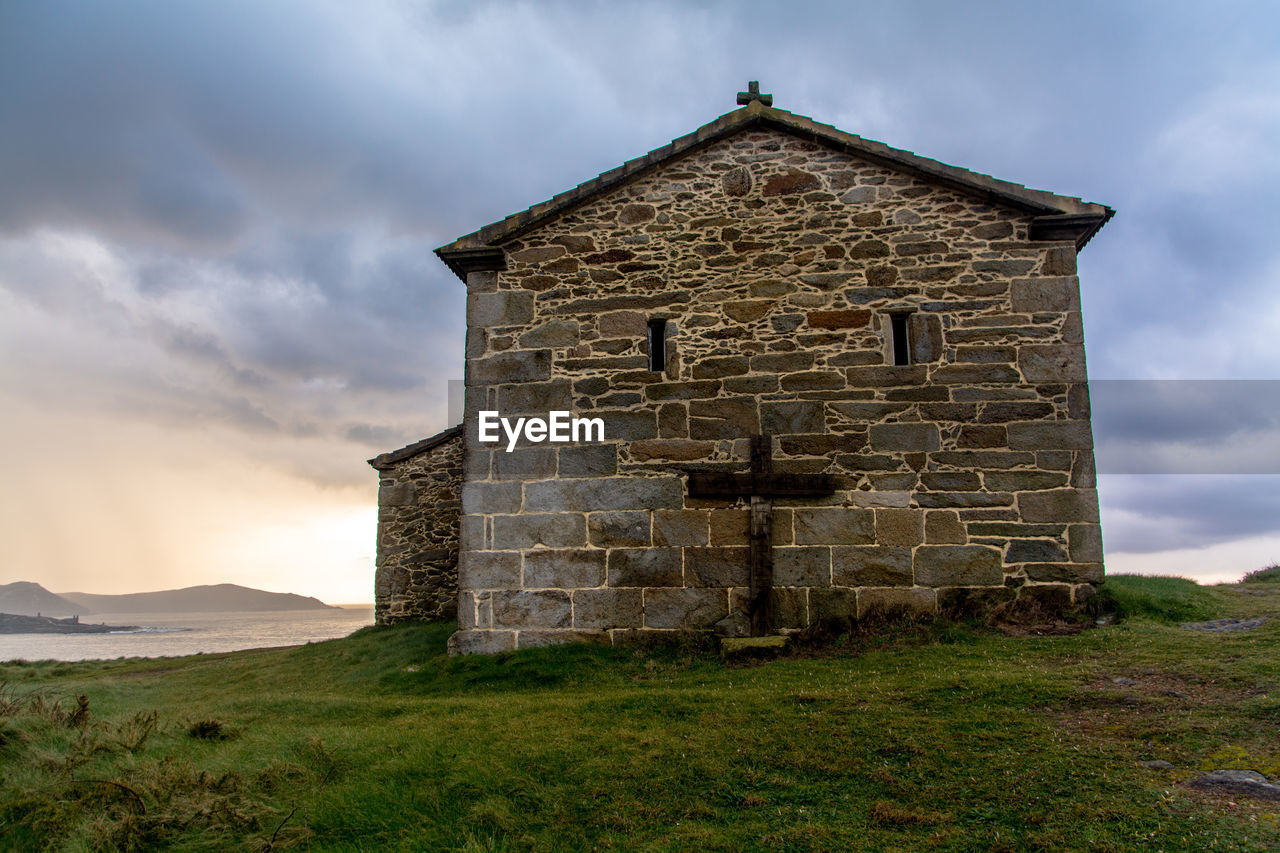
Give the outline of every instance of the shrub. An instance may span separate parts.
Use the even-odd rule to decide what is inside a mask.
[[[221,741],[227,739],[229,735],[222,722],[214,719],[205,719],[193,723],[188,729],[188,735],[193,738],[212,741]]]

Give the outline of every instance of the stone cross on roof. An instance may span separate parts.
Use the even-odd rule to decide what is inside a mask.
[[[772,94],[760,94],[759,81],[749,81],[748,92],[739,92],[737,95],[737,104],[742,105],[748,105],[753,101],[757,101],[761,102],[763,106],[771,107],[773,103],[773,98]]]

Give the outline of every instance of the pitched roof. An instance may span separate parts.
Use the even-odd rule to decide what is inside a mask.
[[[425,452],[462,436],[463,424],[458,424],[434,435],[396,450],[381,454],[366,462],[376,469],[383,470],[391,468],[394,464]]]
[[[1035,189],[943,163],[852,134],[799,115],[755,102],[726,114],[692,132],[549,199],[482,228],[435,250],[437,255],[464,281],[468,270],[503,268],[498,245],[540,225],[561,212],[618,186],[673,159],[741,131],[758,127],[774,128],[971,195],[1036,214],[1031,239],[1074,240],[1079,250],[1115,214],[1111,207]]]

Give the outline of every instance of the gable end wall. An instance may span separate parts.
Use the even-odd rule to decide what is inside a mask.
[[[929,611],[969,604],[986,607],[1017,595],[1064,607],[1092,593],[1103,572],[1074,243],[1030,241],[1031,213],[1001,208],[776,131],[752,130],[710,145],[578,207],[505,245],[507,270],[468,274],[467,385],[459,625],[451,650],[484,652],[587,638],[614,640],[636,633],[696,629],[735,631],[745,603],[748,512],[744,505],[686,497],[686,469],[746,470],[749,434],[773,433],[775,471],[835,474],[840,489],[831,498],[774,501],[775,625],[794,629],[826,617],[859,617],[875,609]],[[476,441],[476,414],[485,408],[510,416],[564,409],[605,419],[605,445],[524,444],[512,453]],[[646,321],[666,318],[672,346],[663,375],[647,370]],[[913,365],[893,366],[888,317],[910,311]]]

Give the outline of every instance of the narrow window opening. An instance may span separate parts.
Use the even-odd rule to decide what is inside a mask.
[[[666,347],[667,319],[655,318],[648,321],[648,338],[649,370],[656,372],[665,372],[667,350]]]
[[[893,365],[910,365],[910,351],[908,327],[908,320],[909,314],[894,314],[890,316],[893,356]]]

